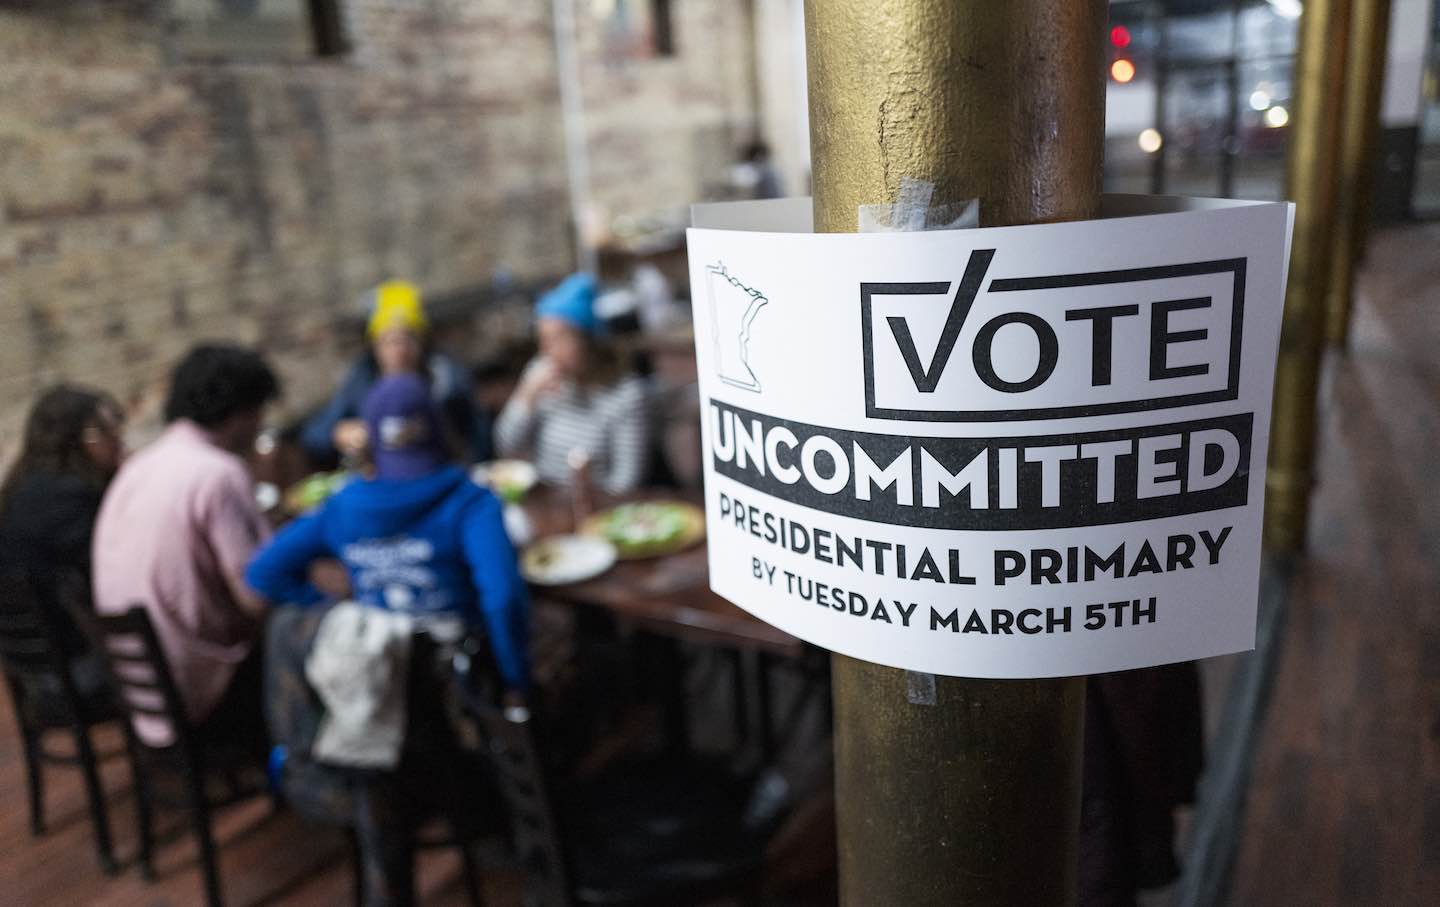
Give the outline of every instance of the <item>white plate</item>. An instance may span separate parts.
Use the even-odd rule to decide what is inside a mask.
[[[470,474],[473,482],[490,488],[505,501],[513,503],[523,497],[538,481],[538,473],[533,464],[523,460],[510,459],[489,461],[475,465]]]
[[[581,582],[603,574],[616,562],[616,548],[606,540],[589,536],[561,535],[542,539],[527,547],[520,557],[521,572],[527,581],[539,585],[560,585]]]

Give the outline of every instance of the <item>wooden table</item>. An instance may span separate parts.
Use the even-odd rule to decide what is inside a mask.
[[[671,744],[682,751],[688,744],[688,713],[681,677],[684,667],[676,644],[686,642],[730,650],[735,655],[734,670],[735,721],[742,734],[749,725],[749,688],[754,690],[756,742],[762,759],[768,765],[775,756],[775,730],[771,707],[770,662],[775,659],[799,661],[806,648],[800,640],[770,625],[710,591],[706,551],[703,542],[675,554],[617,562],[610,570],[590,580],[561,586],[532,586],[535,597],[580,607],[598,608],[663,644],[654,652],[659,678],[658,692]],[[568,492],[541,486],[528,494],[522,506],[538,538],[574,530],[575,521]],[[672,491],[648,491],[629,496],[623,500],[683,500],[700,505],[698,496]],[[602,507],[622,502],[610,499]]]
[[[559,586],[534,586],[535,595],[568,604],[601,608],[648,632],[686,641],[788,658],[798,657],[804,649],[800,640],[758,619],[710,591],[706,553],[703,542],[684,551],[670,555],[619,562],[606,573],[587,581]],[[545,486],[532,491],[522,505],[539,538],[571,530],[574,522],[566,492]],[[700,501],[682,492],[650,491],[631,496],[627,500],[659,499]]]

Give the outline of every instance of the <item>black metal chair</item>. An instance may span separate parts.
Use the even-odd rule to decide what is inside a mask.
[[[74,674],[74,667],[61,644],[61,631],[54,617],[39,607],[27,582],[7,578],[4,588],[5,604],[0,609],[0,657],[22,739],[27,773],[31,833],[37,837],[45,832],[44,788],[44,765],[78,766],[83,777],[101,870],[110,875],[117,871],[111,843],[105,797],[97,769],[97,757],[89,732],[96,726],[118,720],[122,717],[109,688],[83,691]],[[74,744],[74,754],[57,752],[46,747],[45,740],[53,733],[70,735]]]
[[[199,847],[206,901],[210,907],[220,907],[222,900],[217,857],[211,827],[212,811],[267,793],[262,771],[254,784],[245,786],[240,778],[243,770],[254,767],[250,752],[212,746],[198,735],[188,719],[155,632],[145,609],[135,606],[123,615],[99,616],[94,621],[126,719],[126,736],[135,766],[140,866],[145,879],[153,879],[153,807],[158,803],[186,810]],[[173,740],[164,746],[148,744],[134,729],[136,719],[157,720],[171,727]],[[165,798],[160,780],[178,780],[180,789],[174,798]],[[206,788],[209,781],[224,781],[222,796],[211,796]]]
[[[487,656],[473,654],[457,657],[456,666],[461,692],[486,738],[500,790],[510,810],[512,843],[527,876],[527,905],[596,905],[636,907],[699,903],[719,897],[736,897],[746,904],[759,904],[763,876],[766,831],[746,815],[751,779],[732,775],[721,765],[666,756],[650,761],[621,764],[581,783],[560,786],[552,792],[526,710],[501,708]]]

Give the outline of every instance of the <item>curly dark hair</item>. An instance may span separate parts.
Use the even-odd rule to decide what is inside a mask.
[[[193,348],[174,369],[165,410],[166,422],[188,419],[207,429],[217,427],[234,414],[258,408],[279,396],[280,386],[278,379],[258,353],[231,344],[205,344]]]
[[[21,450],[12,468],[0,489],[0,509],[21,479],[35,473],[82,476],[103,487],[106,477],[86,454],[83,438],[85,430],[95,424],[102,410],[109,409],[117,413],[123,412],[118,402],[106,392],[79,386],[61,384],[50,388],[38,397],[27,418]]]

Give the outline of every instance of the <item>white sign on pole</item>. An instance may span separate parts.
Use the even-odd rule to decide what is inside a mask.
[[[1252,648],[1259,574],[1261,514],[1272,384],[1288,257],[1292,205],[1107,196],[1103,219],[1085,222],[918,233],[812,234],[807,199],[697,207],[688,239],[703,426],[710,574],[712,589],[763,620],[824,648],[893,667],[956,676],[1018,678],[1098,673],[1212,656]]]

